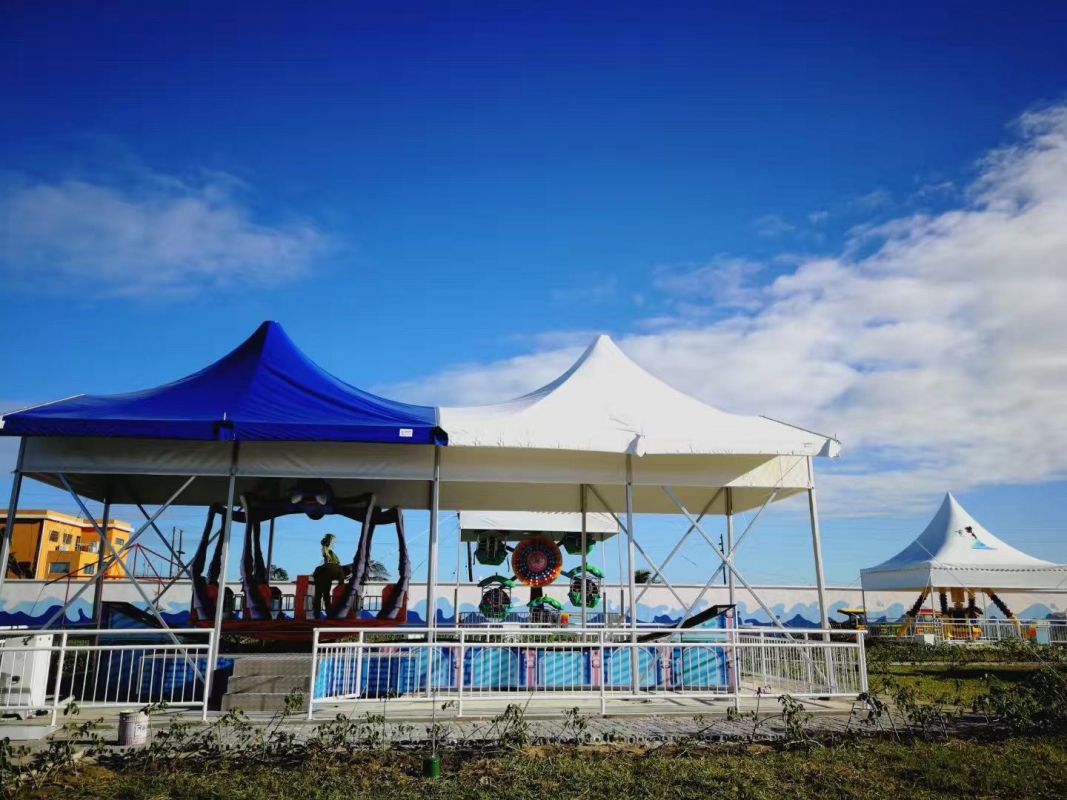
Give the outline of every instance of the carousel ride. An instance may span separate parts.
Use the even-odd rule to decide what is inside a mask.
[[[309,639],[315,628],[344,627],[389,627],[404,624],[407,619],[408,592],[412,570],[405,537],[402,511],[398,508],[379,509],[372,493],[349,498],[337,498],[325,480],[299,481],[280,497],[271,492],[243,494],[240,506],[231,511],[233,523],[244,525],[240,570],[243,601],[238,615],[232,591],[227,587],[223,600],[222,632],[266,639]],[[263,558],[262,524],[286,516],[302,514],[313,521],[337,515],[358,522],[362,526],[353,562],[340,568],[342,578],[328,593],[323,604],[325,618],[319,618],[312,605],[313,591],[329,584],[318,574],[325,564],[312,575],[298,575],[291,618],[283,613],[281,591],[270,583],[269,566]],[[222,524],[227,509],[221,503],[210,506],[202,536],[190,566],[193,586],[190,622],[200,627],[212,627],[218,607],[222,543]],[[364,600],[362,592],[368,576],[372,541],[377,528],[382,525],[395,526],[399,552],[398,580],[383,587],[379,609],[370,617],[363,614]],[[214,541],[214,549],[210,562],[207,555]]]

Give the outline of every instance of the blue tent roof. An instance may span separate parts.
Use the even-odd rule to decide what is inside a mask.
[[[278,323],[265,321],[251,337],[221,360],[190,376],[158,388],[112,396],[85,395],[5,415],[0,434],[11,436],[76,436],[229,441],[345,441],[426,444],[447,444],[447,436],[437,427],[436,408],[410,405],[378,397],[345,383],[321,369],[297,348]]]

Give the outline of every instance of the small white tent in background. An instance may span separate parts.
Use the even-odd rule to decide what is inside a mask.
[[[915,590],[921,593],[907,613],[899,633],[902,637],[910,630],[926,599],[936,590],[940,597],[942,626],[946,637],[969,640],[982,637],[981,629],[972,626],[981,613],[975,605],[975,593],[982,592],[1007,618],[1015,619],[1009,608],[997,595],[997,591],[1030,591],[1055,590],[1067,584],[1067,567],[1032,557],[1001,541],[977,522],[951,494],[947,494],[940,509],[922,533],[906,548],[890,559],[872,568],[861,570],[862,592]]]
[[[946,495],[940,509],[922,533],[906,548],[888,560],[876,566],[861,570],[861,584],[864,591],[922,590],[932,587],[1034,591],[1057,589],[1067,585],[1067,565],[1060,565],[1027,555],[997,538],[973,518],[950,493]]]

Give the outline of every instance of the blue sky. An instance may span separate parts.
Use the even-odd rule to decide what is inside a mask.
[[[841,435],[846,457],[825,469],[824,524],[828,576],[841,585],[906,543],[950,488],[994,532],[1039,556],[1067,561],[1059,504],[1064,491],[1067,367],[1063,360],[1067,191],[1055,177],[1067,174],[1067,7],[1060,3],[822,4],[414,4],[107,4],[16,2],[1,16],[0,177],[1,403],[5,408],[77,393],[130,391],[185,375],[222,354],[266,319],[277,319],[322,366],[359,385],[422,402],[470,402],[516,394],[552,378],[594,332],[610,332],[642,365],[707,401],[740,412],[765,413]],[[742,563],[754,578],[776,583],[810,581],[810,543],[795,507],[772,513]],[[318,528],[295,529],[277,560],[299,567]],[[681,580],[702,580],[709,553],[678,569]]]

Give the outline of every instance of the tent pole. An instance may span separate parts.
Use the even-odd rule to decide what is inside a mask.
[[[808,497],[817,588],[820,616],[820,626],[826,632],[829,627],[828,613],[826,604],[824,571],[816,494],[814,486],[814,471],[811,457],[808,458],[809,483]],[[824,641],[829,641],[829,633],[824,632],[822,637]]]
[[[626,490],[625,494],[626,504],[628,568],[629,602],[631,637],[631,642],[636,642],[637,615],[635,569],[634,527],[633,518],[633,478],[632,455],[626,454]],[[631,666],[633,682],[633,694],[637,694],[640,687],[640,677],[638,673],[638,654],[635,647],[631,647],[632,662]]]
[[[732,564],[734,553],[733,499],[731,488],[727,487],[725,491],[726,517],[726,554],[730,559]],[[730,610],[730,618],[735,628],[737,627],[735,584],[733,572],[726,569],[728,580],[728,603],[732,606],[736,606]]]
[[[232,450],[231,464],[222,534],[219,581],[215,613],[212,645],[205,688],[205,704],[208,699],[211,681],[217,669],[220,647],[221,633],[225,607],[225,592],[232,524],[238,466],[239,442],[234,442]]]
[[[453,608],[453,627],[459,627],[460,621],[459,611],[460,597],[460,590],[463,546],[462,537],[462,526],[457,517],[457,542],[456,555],[455,578],[455,588]]]
[[[584,631],[587,626],[587,609],[586,605],[587,589],[586,571],[587,565],[587,502],[586,487],[583,482],[580,487],[581,533],[581,597],[581,627]]]
[[[601,568],[603,575],[602,597],[603,627],[606,629],[610,628],[610,619],[609,612],[610,600],[609,587],[607,578],[606,555],[606,540],[602,538],[600,550],[601,558]]]
[[[439,500],[440,468],[440,447],[435,445],[434,454],[433,478],[431,483],[430,504],[430,518],[426,612],[427,616],[426,624],[429,629],[436,629],[437,571],[438,543]]]
[[[92,612],[93,628],[99,628],[102,620],[102,606],[105,568],[104,564],[105,558],[105,546],[102,541],[99,546]],[[106,537],[109,531],[111,508],[110,492],[104,499],[102,516],[101,535]],[[130,578],[130,574],[126,568],[125,562],[120,562],[122,571],[125,577]]]
[[[25,447],[25,438],[21,438],[15,468],[13,473],[10,499],[5,520],[5,528],[2,545],[0,545],[0,596],[2,598],[2,591],[7,574],[10,557],[22,479],[22,471]],[[42,539],[45,534],[42,528]],[[33,577],[37,577],[36,570]],[[37,569],[36,563],[33,569]]]
[[[275,527],[276,519],[272,518],[269,523],[268,545],[267,556],[267,577],[268,583],[272,580],[273,556],[275,533]]]

